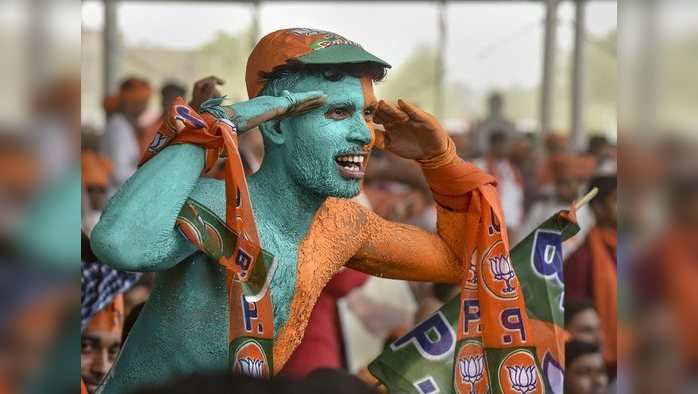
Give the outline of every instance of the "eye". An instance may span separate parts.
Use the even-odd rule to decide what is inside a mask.
[[[336,107],[331,109],[326,113],[326,117],[335,120],[341,120],[349,118],[352,114],[350,108],[346,107]]]

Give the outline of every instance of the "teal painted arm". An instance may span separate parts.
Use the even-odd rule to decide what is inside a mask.
[[[204,150],[198,146],[187,144],[168,146],[138,170],[120,189],[110,201],[91,235],[91,245],[94,252],[103,262],[117,269],[129,271],[159,271],[169,269],[194,252],[195,248],[175,227],[175,221],[184,203],[196,185],[204,165]]]

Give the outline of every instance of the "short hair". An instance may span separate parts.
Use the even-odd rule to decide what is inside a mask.
[[[184,97],[187,91],[185,87],[178,83],[170,81],[170,82],[165,83],[161,90],[161,95],[168,97],[174,97],[179,96]]]
[[[275,68],[270,72],[261,72],[260,76],[265,83],[260,95],[279,95],[281,91],[287,88],[297,82],[300,77],[311,75],[320,75],[325,79],[329,81],[337,81],[341,80],[347,76],[358,78],[368,77],[375,82],[381,81],[385,78],[387,71],[386,67],[377,63],[370,62],[356,63],[326,64],[306,64],[291,61]]]
[[[574,318],[578,313],[585,311],[590,309],[595,310],[594,303],[590,300],[583,300],[575,301],[571,300],[565,302],[564,307],[564,312],[565,326],[567,326]]]
[[[145,79],[140,77],[133,76],[125,78],[120,84],[119,87],[122,91],[142,86],[148,87],[150,86],[149,82]]]
[[[588,144],[588,152],[594,154],[600,149],[604,147],[609,145],[610,143],[607,137],[603,135],[595,135],[590,137]]]
[[[616,192],[617,186],[617,175],[597,175],[591,178],[588,192],[598,187],[598,193],[597,197],[592,200],[592,204],[597,203],[605,202],[610,195],[614,192]]]
[[[568,369],[576,359],[585,355],[592,354],[600,354],[601,352],[600,346],[596,343],[592,342],[588,342],[576,340],[572,340],[567,342],[565,346],[565,369]]]

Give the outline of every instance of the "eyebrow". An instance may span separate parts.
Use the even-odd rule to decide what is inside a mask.
[[[349,107],[356,108],[356,102],[355,104],[352,100],[346,99],[340,99],[336,101],[328,101],[327,104],[330,107]]]

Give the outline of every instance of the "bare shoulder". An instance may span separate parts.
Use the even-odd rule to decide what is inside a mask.
[[[367,208],[352,200],[336,198],[328,198],[316,214],[307,237],[307,241],[314,242],[320,241],[334,245],[340,245],[348,251],[356,251],[361,246],[368,235],[367,228],[371,223],[377,219],[377,215]]]

